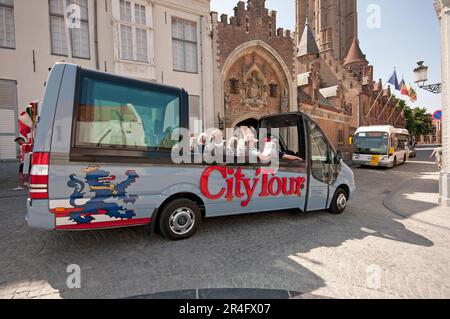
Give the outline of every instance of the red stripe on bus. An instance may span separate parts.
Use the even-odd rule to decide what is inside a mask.
[[[69,225],[57,226],[56,229],[59,230],[86,230],[91,229],[108,228],[121,227],[132,226],[145,225],[150,223],[151,222],[151,218],[143,218],[141,219],[128,220],[120,221],[100,222],[96,223],[75,225]]]

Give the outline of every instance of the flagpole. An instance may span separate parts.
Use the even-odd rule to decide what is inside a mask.
[[[407,104],[405,102],[405,105],[402,110],[400,114],[394,123],[393,127],[394,125],[395,127],[396,122],[397,123],[405,109],[406,109]]]
[[[390,101],[394,95],[392,92],[391,95],[389,99],[382,110],[378,118],[377,117],[377,121],[379,121],[388,105]]]
[[[380,97],[384,90],[384,89],[383,85],[380,91],[380,92],[370,108],[366,116],[365,117],[366,121],[367,120],[373,108]]]
[[[392,75],[389,79],[386,84],[393,84],[396,90],[398,90],[398,83],[396,69],[394,66],[394,71]],[[384,91],[384,87],[382,84],[382,87],[377,97],[370,108],[368,113],[365,117],[366,121],[370,115],[372,111],[372,110],[380,97],[383,93]],[[391,95],[388,100],[388,101],[384,107],[380,115],[377,119],[377,122],[381,117],[381,116],[384,112],[386,108],[393,96],[393,93],[391,93]]]
[[[400,99],[399,100],[395,107],[394,108],[393,112],[392,112],[387,121],[388,123],[390,119],[391,119],[395,112],[397,107],[400,103],[400,101],[404,101]],[[406,103],[405,101],[405,105],[406,107]]]

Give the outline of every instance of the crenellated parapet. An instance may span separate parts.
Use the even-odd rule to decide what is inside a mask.
[[[239,1],[234,9],[233,17],[226,14],[221,14],[219,20],[214,21],[214,15],[213,18],[213,23],[218,23],[221,27],[230,29],[237,32],[252,33],[256,32],[259,33],[265,32],[269,38],[282,38],[290,40],[293,40],[294,33],[290,30],[286,30],[282,28],[277,28],[277,11],[273,10],[268,10],[265,6],[265,0],[248,0],[247,4],[243,1]]]
[[[214,40],[217,48],[217,67],[221,70],[226,61],[233,51],[249,42],[256,41],[262,41],[270,46],[276,53],[277,58],[281,57],[290,72],[290,76],[294,79],[296,70],[295,51],[295,33],[285,29],[277,27],[277,11],[266,9],[266,0],[248,0],[247,2],[239,1],[236,5],[232,16],[225,14],[211,13]]]

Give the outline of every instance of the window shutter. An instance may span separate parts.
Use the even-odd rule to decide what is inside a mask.
[[[0,80],[0,151],[0,160],[6,160],[15,159],[17,148],[14,140],[16,135],[17,117],[17,94],[16,87],[17,85],[15,81],[5,80]]]

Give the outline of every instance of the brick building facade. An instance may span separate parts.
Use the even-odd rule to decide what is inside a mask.
[[[240,0],[234,10],[234,15],[230,18],[224,14],[219,17],[217,13],[212,12],[213,34],[213,53],[216,58],[215,63],[215,100],[217,120],[222,119],[227,128],[234,127],[242,123],[253,124],[262,116],[282,113],[296,110],[296,93],[295,75],[296,69],[294,36],[290,31],[277,28],[276,12],[268,10],[265,6],[265,0],[248,0],[247,4]]]

